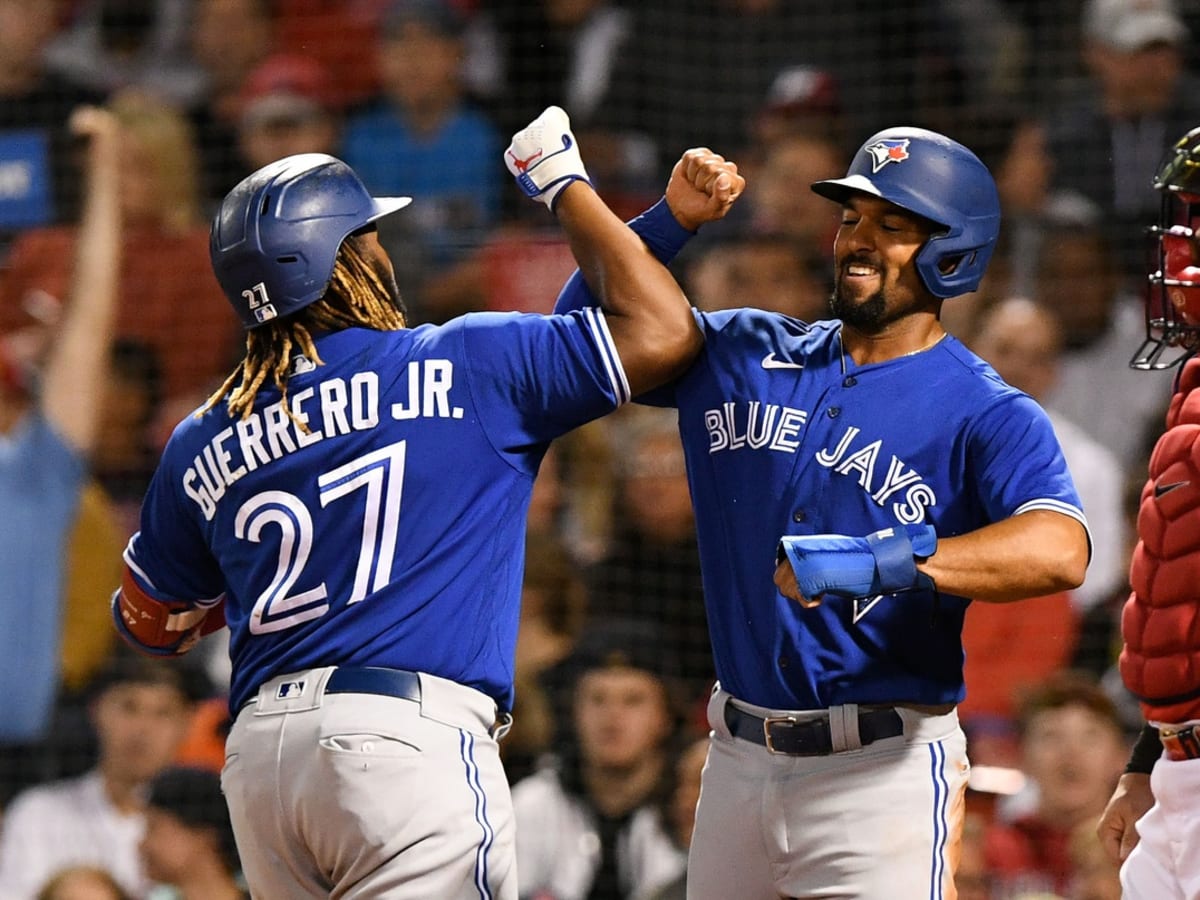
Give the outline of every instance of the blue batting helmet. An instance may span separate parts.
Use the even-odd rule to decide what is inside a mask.
[[[322,298],[331,280],[338,251],[346,236],[377,219],[411,203],[411,197],[373,198],[349,165],[327,154],[311,153],[286,157],[262,168],[245,178],[226,195],[213,221],[210,233],[210,258],[217,279],[247,330],[294,312]]]
[[[934,234],[916,255],[915,265],[926,287],[937,297],[947,298],[977,289],[999,235],[1000,203],[994,179],[984,164],[966,147],[938,133],[915,127],[894,127],[873,135],[859,148],[845,177],[813,183],[812,191],[842,204],[855,191],[879,197],[942,226],[945,231]]]

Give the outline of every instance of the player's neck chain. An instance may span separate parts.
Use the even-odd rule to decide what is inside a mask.
[[[909,357],[919,354],[931,349],[943,340],[947,336],[948,332],[942,332],[925,345],[914,350],[898,355],[894,359]],[[846,352],[842,333],[839,329],[838,336],[838,342],[840,362],[843,375],[847,372],[846,360]]]
[[[942,340],[946,337],[947,333],[943,332],[925,345],[917,349],[908,352],[901,355],[899,358],[907,357],[919,354],[934,347]]]

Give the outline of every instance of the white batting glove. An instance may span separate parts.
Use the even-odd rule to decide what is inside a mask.
[[[578,150],[577,142],[570,129],[569,119],[565,111],[557,106],[550,106],[537,118],[514,136],[505,154],[506,165],[525,194],[543,203],[552,211],[557,197],[568,184],[577,180],[591,184]]]

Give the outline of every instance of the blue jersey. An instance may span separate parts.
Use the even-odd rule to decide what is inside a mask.
[[[960,701],[964,696],[961,630],[968,599],[918,590],[854,601],[829,596],[816,608],[804,609],[778,592],[773,581],[777,543],[782,535],[834,533],[861,536],[901,523],[929,523],[942,538],[966,533],[1030,509],[1050,509],[1087,522],[1048,417],[1032,399],[1003,382],[989,366],[948,335],[927,351],[859,367],[842,351],[839,321],[808,325],[774,313],[745,309],[696,315],[707,341],[699,359],[681,379],[651,399],[677,408],[696,514],[704,587],[716,672],[723,688],[750,703],[770,708],[807,709],[850,703],[904,702],[934,704]]]
[[[852,601],[828,595],[816,608],[804,609],[778,592],[773,580],[778,542],[783,535],[832,534],[863,536],[895,524],[930,523],[941,538],[959,535],[1033,509],[1054,510],[1086,524],[1081,504],[1049,419],[1031,398],[1002,381],[992,368],[949,335],[925,351],[861,367],[842,351],[840,321],[807,323],[754,308],[695,315],[706,344],[696,362],[679,380],[639,400],[677,408],[697,526],[705,602],[717,677],[725,690],[754,705],[775,709],[815,709],[850,703],[954,704],[965,697],[961,629],[969,598],[915,591]],[[690,237],[662,201],[629,223],[661,262],[667,263]],[[566,283],[554,309],[560,313],[596,303],[578,271]]]
[[[236,710],[273,675],[328,665],[382,666],[422,671],[476,688],[494,698],[502,711],[511,708],[515,644],[523,570],[525,523],[533,478],[549,441],[628,400],[628,386],[602,314],[591,309],[564,316],[472,314],[443,325],[388,332],[352,328],[317,338],[322,366],[300,363],[288,383],[288,404],[307,425],[307,433],[287,418],[275,389],[261,390],[250,418],[232,421],[224,405],[182,422],[171,436],[144,502],[140,530],[130,542],[125,559],[143,588],[155,596],[193,601],[224,596],[232,665],[231,708]]]

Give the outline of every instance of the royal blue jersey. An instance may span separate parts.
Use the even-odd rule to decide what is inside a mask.
[[[1002,381],[992,368],[949,334],[925,351],[861,367],[842,351],[840,321],[806,323],[755,308],[695,314],[706,345],[686,375],[640,401],[677,408],[698,532],[703,587],[716,673],[723,688],[748,703],[775,709],[814,709],[849,703],[951,704],[964,698],[962,628],[968,598],[916,590],[855,601],[827,595],[821,605],[807,610],[780,594],[773,581],[778,543],[783,535],[828,534],[863,536],[895,524],[930,523],[941,538],[963,534],[1029,510],[1050,509],[1086,523],[1078,496],[1049,419],[1031,398]],[[660,260],[667,263],[689,238],[662,201],[630,224]],[[564,313],[596,302],[577,271],[566,284],[554,308]]]
[[[231,708],[237,711],[262,682],[275,675],[326,665],[383,666],[422,671],[476,688],[494,698],[502,711],[511,708],[515,644],[523,570],[525,525],[533,478],[549,441],[628,400],[628,386],[602,314],[591,309],[567,315],[472,314],[443,325],[387,332],[355,328],[320,336],[315,343],[323,366],[303,359],[288,382],[288,405],[307,425],[307,433],[288,418],[275,389],[260,390],[249,419],[232,420],[223,404],[176,427],[144,501],[140,529],[126,550],[126,561],[144,590],[160,599],[211,600],[224,594],[232,663]]]
[[[772,580],[780,536],[823,533],[862,536],[896,524],[929,523],[941,538],[963,534],[1028,510],[1051,509],[1087,523],[1048,417],[1032,399],[1003,382],[990,367],[949,334],[927,351],[859,367],[842,350],[839,322],[802,323],[774,313],[745,309],[696,315],[707,340],[699,359],[681,379],[647,399],[677,407],[696,516],[706,605],[717,675],[723,688],[745,701],[769,708],[810,709],[848,703],[902,702],[936,704],[960,701],[964,695],[961,631],[968,599],[926,591],[912,591],[855,601],[827,595],[820,606],[806,610],[779,593]]]

